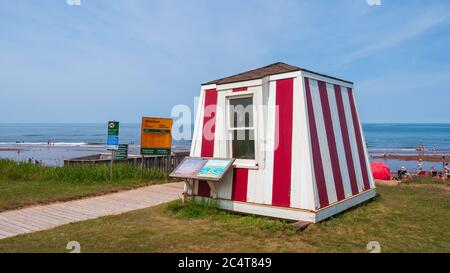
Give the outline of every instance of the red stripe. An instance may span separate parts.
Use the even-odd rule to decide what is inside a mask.
[[[246,87],[242,87],[240,88],[236,88],[232,89],[233,92],[237,92],[246,91],[249,89]]]
[[[329,205],[323,166],[320,149],[320,147],[315,119],[314,111],[311,94],[309,79],[305,77],[305,85],[308,113],[311,141],[313,160],[314,170],[318,193],[319,197],[320,207],[324,207]]]
[[[215,119],[217,104],[217,89],[210,89],[205,91],[204,113],[203,122],[202,138],[201,155],[203,157],[214,157],[214,145],[215,123]],[[206,181],[199,181],[198,190],[198,196],[210,197],[210,187]]]
[[[290,207],[291,168],[292,150],[292,124],[293,102],[293,78],[288,79],[278,80],[276,83],[276,105],[278,105],[278,110],[276,115],[275,138],[277,138],[274,142],[279,144],[274,153],[273,180],[272,205],[279,206]]]
[[[334,85],[334,88],[337,105],[338,113],[340,122],[340,126],[342,135],[344,148],[346,159],[347,167],[349,175],[351,188],[353,196],[359,193],[357,183],[355,169],[351,149],[348,129],[343,102],[341,89],[339,85]]]
[[[240,168],[236,168],[234,169],[233,170],[233,179],[232,196],[232,200],[246,202],[247,200],[247,196],[248,174],[248,169]]]
[[[368,173],[367,168],[363,146],[361,131],[360,122],[359,124],[356,108],[352,89],[348,87],[348,91],[350,104],[352,114],[352,118],[354,126],[355,133],[358,149],[358,153],[361,167],[364,185],[364,189],[366,190],[370,189]]]
[[[336,192],[337,197],[338,201],[345,199],[344,186],[343,188],[342,176],[340,168],[338,153],[336,144],[336,140],[333,128],[331,112],[328,96],[326,85],[324,81],[319,81],[318,83],[323,115],[324,119],[327,139],[333,175]]]

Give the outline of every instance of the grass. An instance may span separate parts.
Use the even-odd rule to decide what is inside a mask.
[[[110,170],[108,165],[86,165],[55,167],[48,167],[32,164],[24,163],[20,163],[8,160],[0,160],[0,211],[8,210],[36,204],[40,204],[58,201],[65,201],[93,195],[98,195],[112,192],[134,188],[151,184],[168,182],[168,178],[165,174],[157,170],[151,169],[145,169],[142,181],[140,168],[125,164],[116,164],[113,169],[113,180],[110,181],[109,176]]]
[[[326,221],[312,225],[302,232],[297,232],[289,223],[262,217],[236,215],[217,209],[214,203],[182,203],[178,201],[160,206],[118,215],[65,225],[51,230],[0,240],[0,252],[66,252],[66,243],[74,240],[80,242],[82,252],[365,252],[368,241],[380,241],[382,252],[450,252],[450,187],[446,185],[424,184],[419,185],[411,183],[395,187],[379,186],[377,190],[381,195],[372,201],[338,215]]]

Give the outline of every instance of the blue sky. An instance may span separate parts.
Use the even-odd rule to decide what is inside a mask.
[[[193,105],[193,98],[198,95],[200,83],[279,61],[354,81],[359,110],[363,122],[450,122],[450,1],[381,0],[381,6],[369,6],[366,0],[316,1],[264,1],[260,0],[218,1],[81,0],[81,6],[70,6],[63,0],[18,1],[0,0],[0,122],[104,122],[113,118],[124,122],[139,122],[142,116],[169,116],[173,105],[180,104]]]

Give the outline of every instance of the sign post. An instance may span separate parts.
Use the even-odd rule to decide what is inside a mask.
[[[115,121],[109,121],[108,124],[108,132],[107,145],[107,149],[112,151],[111,159],[110,172],[110,181],[114,180],[113,179],[113,167],[115,156],[115,151],[120,148],[119,147],[119,122]]]

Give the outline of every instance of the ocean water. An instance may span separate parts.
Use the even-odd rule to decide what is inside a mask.
[[[103,124],[0,124],[0,157],[18,160],[25,160],[31,157],[36,160],[42,160],[43,164],[54,165],[61,165],[64,159],[101,153],[106,153],[107,123]],[[423,144],[429,152],[434,147],[438,149],[438,153],[444,153],[450,156],[450,124],[364,124],[363,129],[370,155],[389,154],[415,154],[417,145]],[[139,150],[140,136],[140,124],[120,124],[120,142],[130,144],[130,153],[137,154]],[[405,166],[410,169],[414,169],[417,163],[412,161],[403,162],[389,160],[385,162],[393,169],[397,169],[401,166]],[[189,150],[190,140],[173,140],[173,150]],[[438,167],[440,163],[425,163],[423,167],[427,168],[434,164]],[[46,145],[50,140],[54,145]]]
[[[369,150],[375,151],[392,150],[408,152],[415,152],[418,145],[423,144],[427,150],[431,149],[435,147],[441,152],[446,152],[450,155],[450,124],[393,124],[364,124],[363,127],[367,145]]]

